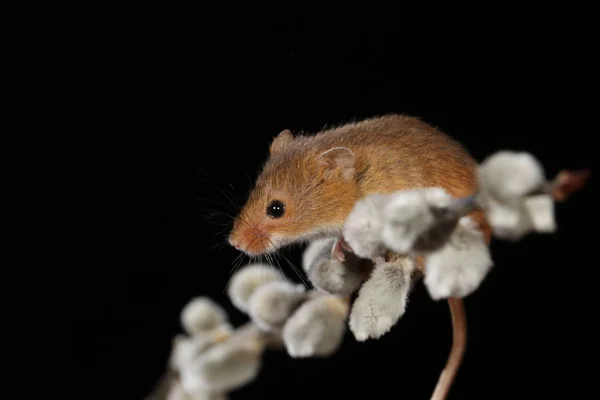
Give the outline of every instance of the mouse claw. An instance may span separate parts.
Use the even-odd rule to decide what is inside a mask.
[[[353,253],[353,251],[352,249],[344,237],[345,236],[340,236],[339,240],[340,244],[340,245],[344,251],[348,252]]]
[[[346,259],[346,253],[353,253],[352,249],[342,235],[336,241],[332,249],[331,257],[343,263]]]
[[[344,251],[341,244],[341,242],[338,238],[332,248],[331,254],[331,258],[340,262],[344,262],[345,260],[345,256]]]

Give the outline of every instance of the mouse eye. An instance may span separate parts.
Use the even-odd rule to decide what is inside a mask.
[[[285,206],[282,202],[278,200],[273,200],[275,201],[272,201],[268,204],[266,212],[269,217],[274,218],[279,218],[283,216],[285,212]]]

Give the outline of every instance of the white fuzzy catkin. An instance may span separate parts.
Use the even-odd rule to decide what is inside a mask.
[[[359,288],[363,281],[363,277],[358,269],[355,265],[344,263],[336,259],[330,258],[322,258],[314,261],[313,265],[309,272],[308,277],[315,287],[319,290],[329,294],[344,295],[349,295],[353,293]]]
[[[248,303],[250,297],[257,287],[272,281],[284,281],[286,278],[282,273],[270,265],[261,263],[254,263],[247,265],[236,272],[232,277],[227,290],[227,294],[234,305],[242,312],[248,313]]]
[[[431,297],[436,300],[451,297],[464,297],[475,291],[480,285],[493,265],[488,246],[485,242],[483,234],[478,230],[476,224],[468,217],[463,217],[447,243],[440,249],[427,255],[426,259],[424,283]]]
[[[326,238],[322,239],[318,239],[313,241],[308,245],[303,253],[302,258],[302,265],[305,272],[309,273],[311,267],[316,260],[324,258],[330,258],[333,246],[336,240],[335,238]]]
[[[332,251],[333,247],[336,243],[337,238],[329,238],[314,241],[308,246],[303,254],[303,267],[309,279],[317,289],[329,294],[348,295],[354,292],[360,287],[363,278],[356,266],[348,263],[342,262],[332,257]]]
[[[171,386],[168,391],[166,398],[166,400],[191,400],[191,396],[184,390],[180,382],[179,381],[175,381]]]
[[[447,191],[440,187],[428,187],[420,190],[423,193],[426,203],[431,207],[440,209],[448,207],[451,203],[453,199]]]
[[[549,194],[532,194],[542,187],[545,182],[544,172],[540,163],[530,153],[511,151],[499,151],[482,162],[478,169],[479,191],[478,198],[495,236],[501,239],[516,241],[532,231],[541,232],[554,232],[556,228],[553,212],[553,200]]]
[[[181,362],[182,358],[181,354],[183,350],[184,343],[188,338],[188,336],[181,334],[177,334],[173,339],[170,353],[168,363],[170,369],[176,371],[179,369]]]
[[[533,228],[536,232],[545,233],[555,233],[557,226],[554,213],[554,200],[551,195],[541,194],[542,195],[527,196],[522,203],[527,212]]]
[[[550,194],[532,194],[542,187],[545,182],[544,171],[539,162],[530,153],[510,151],[500,151],[485,159],[478,169],[479,189],[479,201],[486,214],[494,235],[501,239],[516,241],[531,232],[553,233],[556,229],[556,223],[554,217],[554,202]]]
[[[539,188],[545,181],[544,172],[540,163],[530,153],[504,150],[496,152],[481,163],[478,169],[478,176],[480,192],[490,196],[502,203],[513,203],[518,200]]]
[[[180,373],[181,384],[187,393],[207,392],[226,392],[234,390],[250,382],[256,378],[261,365],[262,345],[256,341],[250,340],[228,340],[211,347],[183,368]]]
[[[181,323],[185,331],[190,335],[198,333],[206,332],[222,324],[227,320],[227,316],[223,308],[218,304],[209,298],[201,296],[203,297],[196,297],[189,301],[183,308],[180,314]]]
[[[233,328],[228,324],[223,324],[209,332],[198,334],[191,336],[179,335],[175,338],[169,362],[172,369],[176,370],[180,370],[196,358],[203,352],[211,346],[223,338],[229,336],[233,332]]]
[[[383,242],[387,248],[400,254],[405,254],[409,253],[418,237],[432,227],[436,220],[433,210],[437,208],[443,208],[448,206],[452,199],[450,195],[441,188],[435,187],[430,188],[405,190],[394,193],[385,206],[383,210],[385,221],[383,225],[381,236]]]
[[[172,368],[176,370],[180,370],[196,358],[205,350],[210,347],[213,343],[208,337],[192,337],[178,338],[172,351],[170,363]]]
[[[343,237],[356,255],[363,258],[374,258],[380,255],[385,249],[382,243],[381,233],[384,223],[382,210],[389,198],[389,196],[376,194],[366,196],[357,202],[345,221],[342,229]]]
[[[226,394],[219,392],[198,391],[198,392],[192,394],[189,400],[228,400],[229,398]]]
[[[411,284],[411,274],[414,269],[414,262],[407,257],[392,263],[385,263],[377,265],[369,279],[361,287],[357,298],[354,302],[350,314],[349,326],[357,341],[364,341],[370,338],[376,339],[382,336],[391,329],[405,312],[407,299]]]
[[[489,224],[495,237],[502,239],[515,241],[520,239],[531,231],[533,226],[529,214],[522,201],[511,204],[507,204],[499,202],[494,198],[490,197],[485,200],[484,209],[486,213],[486,217]]]
[[[165,400],[228,400],[228,397],[224,393],[216,392],[198,391],[192,394],[186,392],[183,387],[179,381],[175,381],[170,388]]]
[[[497,238],[514,241],[519,240],[524,236],[532,232],[545,233],[551,233],[555,232],[557,227],[554,214],[554,201],[550,195],[544,194],[525,197],[514,204],[507,204],[501,203],[493,198],[486,198],[484,208],[486,212],[486,216],[494,234]]]
[[[296,285],[290,282],[284,281],[272,281],[258,287],[250,297],[249,301],[248,314],[254,323],[260,328],[266,331],[272,331],[277,332],[282,328],[285,322],[302,301],[306,299],[307,294],[303,285]]]
[[[325,357],[334,353],[340,347],[346,328],[346,320],[348,313],[348,305],[340,298],[330,295],[322,295],[307,301],[298,308],[285,324],[283,331],[283,340],[288,353],[292,357],[296,358],[311,357]]]

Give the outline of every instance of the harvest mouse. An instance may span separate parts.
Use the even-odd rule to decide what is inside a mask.
[[[457,141],[417,118],[401,115],[388,115],[348,124],[311,135],[294,135],[288,130],[282,131],[271,143],[268,158],[245,205],[235,219],[229,238],[230,245],[252,256],[276,251],[283,246],[297,242],[307,242],[318,238],[339,236],[343,223],[357,201],[366,195],[391,193],[403,189],[426,187],[441,187],[454,197],[466,197],[476,190],[476,162]],[[482,212],[473,212],[470,216],[486,230]]]
[[[314,241],[340,237],[344,222],[359,199],[371,194],[389,194],[402,189],[440,187],[453,197],[467,197],[477,190],[476,162],[459,142],[418,118],[402,115],[383,115],[321,131],[313,135],[305,134],[293,135],[290,130],[284,130],[276,136],[270,145],[268,158],[245,205],[235,219],[228,242],[237,249],[252,256],[275,252],[282,247],[293,243]],[[365,315],[358,297],[350,319],[351,328],[358,340],[379,336],[388,330],[404,311],[404,305],[412,274],[423,269],[423,260],[412,260],[402,255],[388,254],[382,264],[375,267],[370,278],[361,290],[372,281],[375,288],[383,282],[396,298],[393,302],[367,305],[384,309],[391,317],[373,321],[372,315]],[[460,317],[464,312],[461,299],[451,297],[449,301],[453,317],[453,324],[464,323]],[[490,232],[482,212],[475,211],[468,215],[481,230],[489,242]],[[464,325],[454,335],[464,335]]]

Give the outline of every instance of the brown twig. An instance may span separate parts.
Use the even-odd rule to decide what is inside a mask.
[[[583,170],[575,171],[561,170],[557,176],[551,184],[550,191],[555,201],[562,202],[568,199],[573,194],[583,187],[591,177],[591,172],[588,168]]]

